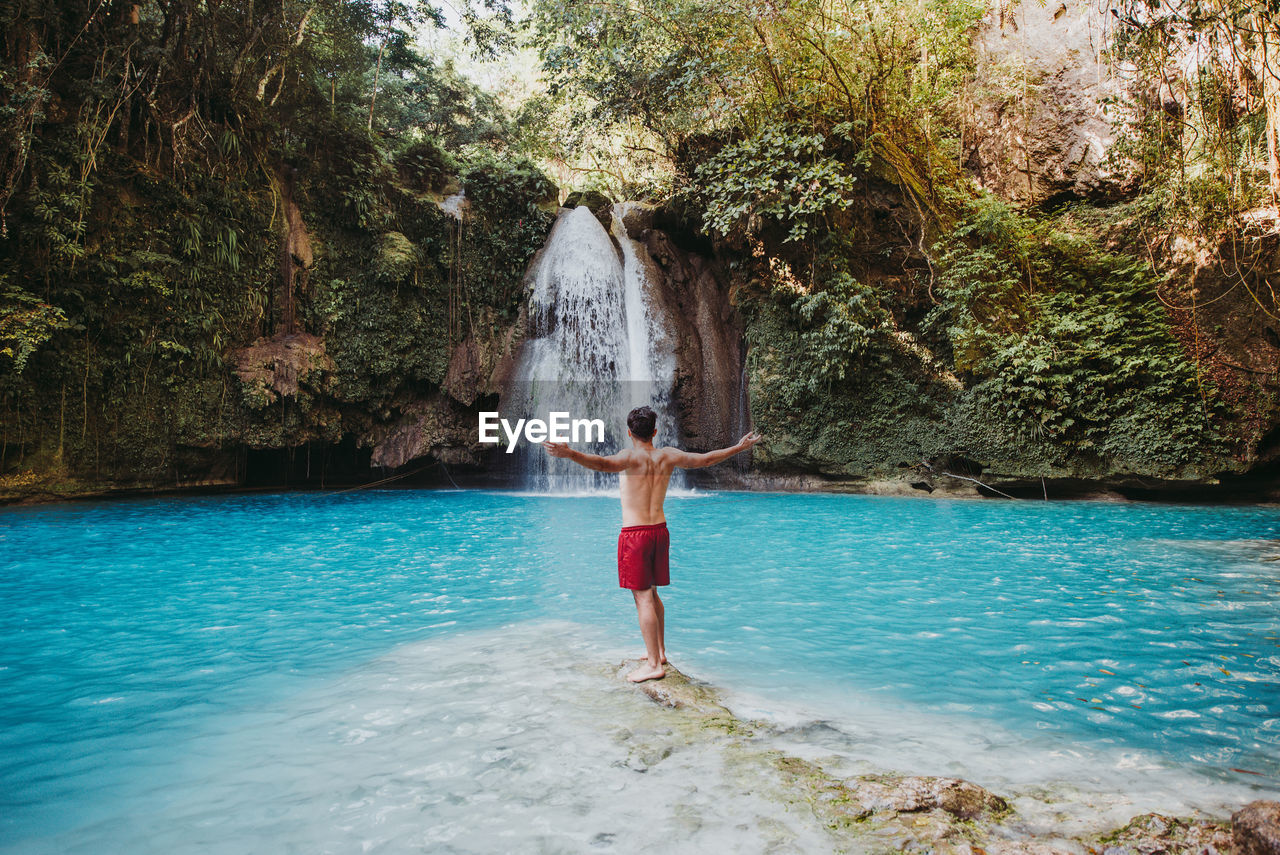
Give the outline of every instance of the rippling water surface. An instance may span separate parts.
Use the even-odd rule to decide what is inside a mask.
[[[369,491],[153,500],[4,509],[0,525],[0,849],[16,852],[351,851],[503,851],[518,841],[536,850],[626,851],[660,832],[708,852],[739,835],[748,850],[768,828],[778,846],[821,847],[820,830],[737,784],[723,758],[709,748],[682,752],[636,775],[634,735],[659,726],[652,704],[612,677],[612,665],[641,650],[629,596],[615,587],[616,498],[465,492]],[[713,493],[671,499],[673,585],[665,592],[672,662],[722,688],[736,711],[775,722],[779,746],[851,772],[877,768],[968,777],[1011,796],[1034,825],[1037,804],[1080,804],[1084,813],[1122,819],[1142,808],[1222,814],[1234,803],[1280,791],[1280,514],[1275,507],[921,500],[850,496]]]

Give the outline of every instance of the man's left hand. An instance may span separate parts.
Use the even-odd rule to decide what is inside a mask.
[[[545,441],[541,443],[544,448],[552,457],[561,458],[569,458],[571,451],[567,443],[558,443],[549,441]]]

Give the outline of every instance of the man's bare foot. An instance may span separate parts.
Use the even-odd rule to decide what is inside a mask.
[[[665,651],[660,654],[660,660],[661,664],[665,665],[669,664]]]
[[[650,680],[661,679],[665,676],[665,672],[661,666],[653,667],[646,662],[638,668],[634,670],[627,675],[627,679],[634,683],[638,683]]]

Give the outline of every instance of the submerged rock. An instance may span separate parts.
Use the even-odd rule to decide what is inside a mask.
[[[1252,802],[1232,815],[1232,838],[1237,851],[1241,855],[1280,855],[1280,802],[1259,800]]]
[[[1158,814],[1143,814],[1132,819],[1125,827],[1099,837],[1090,850],[1106,855],[1161,855],[1165,853],[1196,853],[1200,855],[1212,855],[1233,852],[1232,838],[1226,824],[1204,820],[1183,820]]]
[[[769,739],[778,731],[768,723],[738,719],[724,704],[714,687],[668,666],[665,679],[638,684],[635,689],[666,709],[671,717],[651,734],[627,732],[621,736],[632,748],[626,765],[639,773],[700,741],[723,744],[727,760],[750,781],[751,792],[807,808],[832,837],[831,850],[867,852],[895,851],[930,852],[940,855],[1203,855],[1280,855],[1280,802],[1254,802],[1234,815],[1235,840],[1226,822],[1180,819],[1154,814],[1140,815],[1118,830],[1085,838],[1030,831],[1007,800],[975,783],[955,778],[880,773],[841,777],[830,773],[818,762],[779,751]],[[631,660],[615,670],[619,680],[640,663]]]
[[[741,720],[722,704],[715,689],[708,684],[693,680],[672,666],[667,664],[665,678],[637,684],[639,690],[656,702],[666,707],[685,712],[700,729],[713,729],[725,732],[736,732],[746,735],[754,732],[753,723]],[[617,673],[619,677],[625,679],[626,674],[638,667],[640,660],[623,662]]]
[[[866,775],[843,778],[830,774],[817,763],[779,751],[764,740],[776,732],[770,724],[739,719],[723,704],[716,689],[667,665],[665,678],[636,685],[637,690],[675,714],[672,723],[681,742],[704,740],[729,740],[737,764],[752,769],[759,789],[771,778],[777,782],[777,798],[806,805],[838,842],[837,847],[906,849],[931,848],[968,854],[974,821],[994,821],[1010,811],[1007,801],[975,784],[957,779],[919,776]],[[641,772],[670,755],[670,741],[662,743],[667,749],[640,741],[633,747],[627,766]],[[633,661],[621,663],[615,674],[620,679],[640,663]]]
[[[881,776],[859,778],[858,791],[860,798],[875,809],[902,812],[928,811],[937,808],[959,819],[976,819],[988,812],[1001,814],[1010,808],[1005,800],[977,785],[960,779],[912,776],[906,777]]]

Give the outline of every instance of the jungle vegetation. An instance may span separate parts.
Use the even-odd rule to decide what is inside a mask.
[[[450,58],[426,57],[415,46],[418,31],[445,23],[443,7],[399,0],[272,2],[4,0],[3,15],[0,171],[6,176],[0,202],[0,470],[77,474],[91,480],[175,480],[185,473],[184,451],[244,445],[285,447],[361,434],[411,395],[439,386],[450,349],[472,329],[515,315],[524,264],[545,237],[554,187],[527,157],[520,127],[498,101],[459,73]],[[234,353],[254,341],[300,333],[322,338],[330,366],[322,389],[302,385],[296,395],[246,394],[235,372]],[[484,55],[509,48],[512,16],[507,6],[490,1],[452,8],[473,52]],[[465,187],[472,205],[462,225],[440,212],[436,200]]]
[[[1255,2],[1135,2],[1116,5],[1111,60],[1135,71],[1131,103],[1123,105],[1111,162],[1123,184],[1116,197],[1017,207],[976,189],[966,169],[965,138],[978,133],[973,108],[982,101],[1016,105],[1026,95],[979,70],[973,35],[989,6],[973,0],[804,0],[789,3],[601,0],[586,3],[536,2],[537,37],[551,88],[577,109],[581,123],[612,127],[662,152],[673,166],[656,196],[676,199],[743,261],[753,383],[753,415],[762,429],[812,451],[805,463],[833,473],[865,471],[867,447],[881,460],[916,461],[947,448],[968,448],[1031,474],[1099,473],[1118,469],[1170,476],[1204,474],[1246,450],[1277,411],[1275,380],[1226,395],[1189,343],[1196,323],[1169,309],[1186,275],[1175,256],[1180,241],[1218,252],[1249,228],[1248,213],[1275,202],[1280,189],[1276,143],[1280,62],[1276,9]],[[1240,277],[1241,314],[1275,325],[1280,309],[1267,281]],[[888,224],[871,222],[861,212],[888,194],[907,210]],[[921,344],[930,356],[912,369],[903,360]],[[1187,56],[1197,59],[1190,73],[1176,74]]]
[[[1277,9],[1236,0],[1118,2],[1112,55],[1147,85],[1127,107],[1114,167],[1127,178],[1118,197],[1019,207],[976,188],[965,163],[978,104],[1019,99],[981,73],[973,36],[989,7],[979,0],[536,0],[514,9],[499,0],[443,5],[404,0],[145,0],[0,0],[6,30],[0,46],[0,247],[0,473],[51,472],[111,480],[178,478],[194,449],[358,440],[442,386],[450,355],[461,342],[508,329],[518,313],[522,269],[547,234],[557,192],[547,175],[572,176],[573,189],[655,201],[708,243],[731,276],[747,339],[753,415],[784,458],[831,473],[856,474],[962,449],[1032,475],[1126,471],[1161,477],[1203,477],[1245,460],[1280,412],[1273,382],[1228,389],[1208,363],[1196,323],[1170,307],[1185,243],[1217,252],[1280,194]],[[325,367],[287,396],[240,382],[233,360],[249,343],[295,335],[323,340]],[[533,54],[541,77],[518,102],[475,84],[450,56],[424,54],[419,33],[447,23],[462,33],[472,61]],[[1269,323],[1280,311],[1261,279],[1247,280],[1242,308]],[[438,200],[464,187],[472,208],[461,224],[439,211]],[[1168,74],[1188,54],[1200,58],[1190,74]]]

